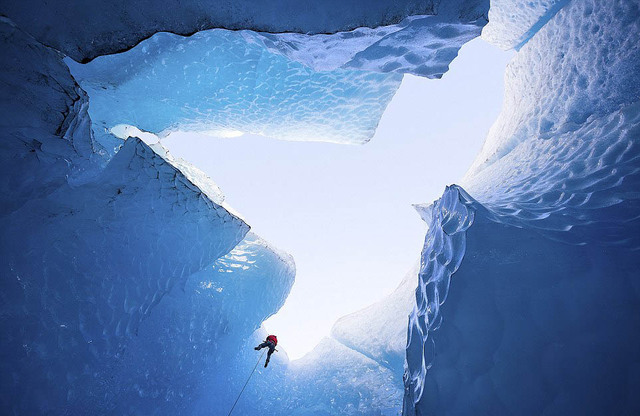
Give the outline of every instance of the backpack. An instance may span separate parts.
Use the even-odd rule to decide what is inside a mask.
[[[270,335],[266,338],[268,342],[269,341],[271,341],[275,344],[273,345],[277,345],[277,337],[274,335]]]

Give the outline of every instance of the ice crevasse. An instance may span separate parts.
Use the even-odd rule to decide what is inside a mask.
[[[250,2],[223,3],[215,10],[198,1],[182,2],[170,14],[163,8],[117,2],[85,5],[32,1],[0,4],[2,53],[0,225],[1,413],[6,414],[226,414],[255,363],[251,345],[265,335],[260,324],[281,307],[295,279],[294,259],[263,241],[227,204],[218,188],[194,167],[172,157],[160,144],[113,134],[124,124],[161,136],[177,130],[259,133],[283,139],[364,143],[372,136],[379,119],[405,72],[435,78],[442,75],[462,44],[478,35],[501,46],[520,50],[507,71],[505,107],[461,185],[448,187],[438,202],[417,207],[429,226],[419,268],[409,272],[397,290],[383,301],[339,320],[326,338],[304,359],[289,363],[285,354],[275,355],[273,366],[250,384],[236,410],[241,414],[579,414],[632,414],[640,411],[635,392],[640,388],[638,246],[639,28],[638,2],[631,0],[540,1],[360,2],[279,2],[258,6]]]
[[[404,73],[415,70],[427,76],[440,77],[463,43],[479,33],[486,20],[487,2],[452,2],[453,9],[439,14],[429,4],[371,16],[371,27],[332,35],[276,37],[263,33],[211,30],[188,37],[169,34],[114,37],[103,32],[104,16],[76,15],[82,8],[65,9],[63,4],[38,5],[62,9],[36,18],[28,4],[2,3],[2,39],[2,188],[1,249],[2,257],[2,395],[0,405],[5,414],[205,414],[227,412],[252,363],[246,348],[261,336],[260,323],[280,308],[292,285],[295,272],[293,260],[250,232],[247,223],[230,209],[218,187],[194,167],[172,156],[157,142],[112,133],[145,130],[159,135],[177,129],[233,130],[242,114],[242,131],[264,131],[283,138],[303,139],[281,118],[279,127],[264,116],[276,107],[296,108],[301,119],[333,120],[342,142],[366,142]],[[322,351],[341,350],[330,370],[318,366],[319,360],[309,360],[307,370],[291,372],[290,390],[334,373],[338,365],[346,378],[356,361],[365,379],[344,384],[344,400],[330,400],[338,385],[325,382],[325,389],[310,392],[320,400],[317,411],[337,413],[366,411],[374,405],[388,413],[399,409],[401,401],[400,348],[395,349],[395,371],[336,341],[327,340]],[[395,36],[410,36],[417,31],[430,41],[419,55],[406,48],[389,54]],[[287,408],[308,414],[304,393],[294,400],[260,408],[273,415]],[[336,44],[348,44],[340,60],[323,65],[324,59],[313,57]],[[63,17],[67,11],[69,20],[84,20],[84,25],[70,25],[46,16]],[[149,35],[164,29],[153,18],[145,29]],[[438,36],[450,47],[432,59],[430,51],[439,50]],[[310,52],[294,56],[295,44],[307,44]],[[317,140],[339,135],[325,126]],[[383,388],[375,388],[381,370],[389,381]],[[66,55],[82,60],[96,58],[91,64],[75,65]],[[164,85],[174,86],[163,95],[150,95]],[[226,113],[219,115],[219,98],[226,97]],[[144,111],[144,100],[155,100],[158,107]],[[126,12],[128,5],[114,5],[110,12]],[[95,48],[87,52],[86,38],[95,40]],[[209,61],[199,52],[214,47]],[[154,83],[154,73],[163,76],[164,84]],[[178,32],[189,34],[202,28],[195,26]],[[345,26],[323,31],[358,28],[347,22]],[[358,109],[366,118],[348,118]],[[98,57],[125,49],[125,54]]]

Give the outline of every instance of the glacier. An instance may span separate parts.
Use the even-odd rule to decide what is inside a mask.
[[[594,1],[570,2],[549,20],[521,49],[507,69],[504,109],[489,133],[482,151],[459,186],[448,188],[442,198],[430,207],[430,225],[423,251],[416,304],[410,318],[405,375],[404,414],[634,414],[640,410],[637,398],[640,340],[637,335],[640,310],[637,249],[640,226],[638,219],[638,136],[640,132],[640,97],[639,5],[632,1]]]
[[[507,71],[504,108],[477,158],[460,184],[447,187],[439,201],[415,205],[428,227],[419,265],[408,273],[395,292],[375,304],[338,320],[329,335],[305,358],[290,362],[284,350],[275,355],[269,368],[259,368],[235,408],[235,414],[347,415],[506,414],[631,414],[640,413],[640,330],[639,235],[640,7],[636,0],[435,1],[363,2],[220,2],[217,7],[194,0],[159,8],[156,3],[25,1],[0,3],[1,74],[0,149],[0,230],[1,414],[227,414],[259,356],[251,348],[267,335],[261,323],[283,305],[296,277],[294,260],[259,237],[229,205],[220,189],[197,168],[171,156],[157,139],[174,131],[199,131],[221,136],[252,132],[282,139],[366,144],[405,73],[439,79],[464,43],[478,36],[501,47],[518,51]]]

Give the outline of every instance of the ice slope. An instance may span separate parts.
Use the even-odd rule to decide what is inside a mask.
[[[417,268],[413,267],[407,274],[393,293],[373,305],[339,319],[332,328],[331,336],[325,338],[309,353],[301,359],[291,362],[276,352],[268,369],[260,368],[251,380],[235,410],[240,414],[285,415],[398,415],[401,409],[403,392],[402,377],[408,318],[416,288]],[[250,349],[245,351],[242,360],[253,365],[260,354]],[[267,335],[260,331],[254,335],[256,344]],[[251,372],[251,367],[240,370],[247,374]]]
[[[398,287],[393,293],[382,300],[356,312],[338,319],[331,330],[331,336],[344,345],[376,361],[399,375],[403,373],[408,315],[416,292],[418,269],[417,264],[405,276]]]
[[[638,81],[640,12],[638,2],[593,0],[571,3],[558,12],[520,51],[508,69],[505,108],[489,134],[484,148],[462,183],[470,194],[457,187],[448,188],[433,208],[424,249],[415,309],[410,317],[405,378],[404,414],[636,414],[640,409],[636,393],[640,387],[640,287],[638,281],[639,260],[636,254],[640,229],[638,195],[640,162],[640,85]]]

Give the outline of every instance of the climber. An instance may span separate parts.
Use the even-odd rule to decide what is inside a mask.
[[[266,368],[270,360],[271,355],[274,351],[278,351],[275,348],[277,344],[277,337],[274,335],[269,335],[263,343],[253,349],[258,350],[267,347],[269,348],[264,366]]]

